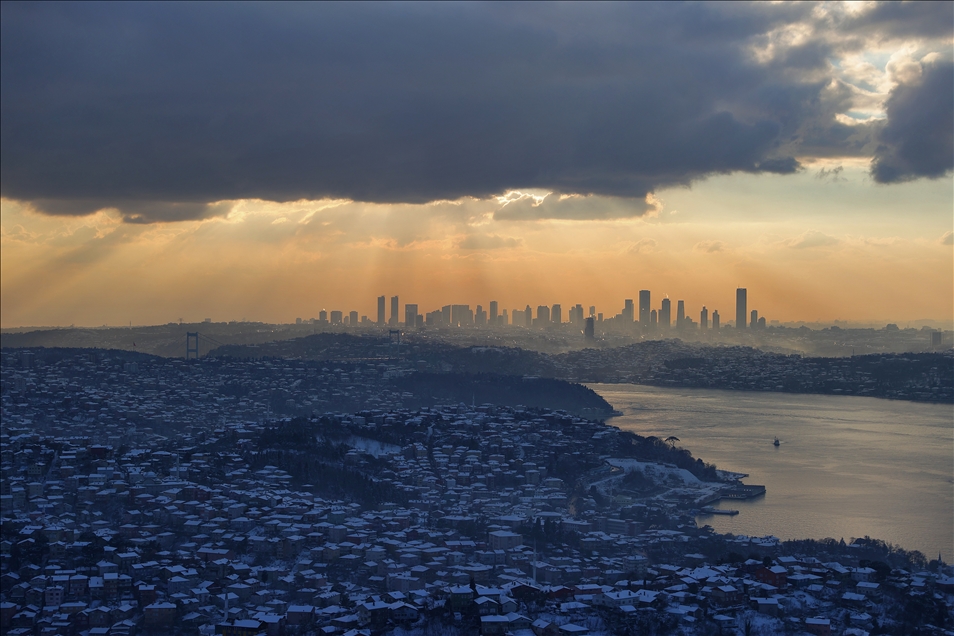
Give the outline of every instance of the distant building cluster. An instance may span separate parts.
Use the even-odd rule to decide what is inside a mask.
[[[687,312],[684,300],[677,300],[675,320],[672,315],[672,302],[667,296],[662,299],[658,308],[652,308],[651,290],[641,290],[638,295],[638,310],[633,299],[625,299],[623,309],[614,315],[606,316],[592,305],[587,308],[580,304],[569,307],[565,317],[561,304],[530,306],[510,310],[500,307],[497,300],[490,301],[487,308],[481,305],[450,304],[432,311],[420,313],[418,304],[405,304],[403,320],[401,320],[399,296],[390,296],[390,314],[386,295],[377,297],[377,315],[375,321],[352,310],[347,316],[341,311],[320,310],[318,318],[310,320],[317,325],[368,326],[413,329],[428,327],[520,327],[530,329],[543,329],[568,325],[586,332],[588,337],[594,337],[597,329],[613,331],[667,331],[674,328],[678,331],[720,329],[724,327],[718,310],[711,311],[705,306],[701,307],[698,322]],[[736,294],[736,314],[735,329],[766,329],[766,319],[755,310],[747,313],[747,290],[739,287]],[[306,322],[298,317],[297,324]]]

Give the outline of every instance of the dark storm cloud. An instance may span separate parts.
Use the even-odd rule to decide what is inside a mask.
[[[282,201],[331,197],[362,201],[416,203],[469,196],[482,198],[517,188],[632,198],[634,212],[654,189],[733,171],[789,173],[799,168],[795,157],[801,142],[827,151],[859,152],[864,142],[846,143],[851,133],[833,121],[836,100],[818,74],[833,46],[824,38],[814,38],[767,63],[756,63],[749,48],[773,29],[808,16],[812,5],[610,4],[601,5],[473,4],[21,4],[3,3],[0,111],[2,196],[26,201],[51,214],[83,214],[102,207],[118,207],[127,220],[144,222],[206,217],[222,212],[206,204],[240,197]],[[595,218],[579,211],[563,205],[565,218]],[[890,21],[904,23],[903,7]]]
[[[886,102],[887,123],[880,133],[872,170],[875,180],[881,183],[889,183],[907,181],[921,177],[938,178],[954,169],[954,65],[946,61],[925,65],[921,77],[910,83],[897,85]]]

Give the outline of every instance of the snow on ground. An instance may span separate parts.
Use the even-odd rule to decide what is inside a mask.
[[[616,467],[621,468],[627,473],[639,470],[643,472],[648,478],[659,477],[669,480],[673,478],[682,481],[685,486],[691,486],[700,487],[705,484],[687,470],[665,465],[625,458],[611,458],[606,461]]]

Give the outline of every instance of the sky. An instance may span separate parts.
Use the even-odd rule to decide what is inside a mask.
[[[772,321],[954,321],[954,3],[327,4],[4,3],[0,7],[0,322],[4,326],[157,324],[183,319],[291,321],[335,309],[373,315],[377,295],[396,295],[426,311],[451,303],[516,307],[581,303],[611,316],[641,289],[652,290],[654,308],[662,298],[684,299],[692,316],[704,305],[731,320],[735,287],[747,287],[750,306]]]

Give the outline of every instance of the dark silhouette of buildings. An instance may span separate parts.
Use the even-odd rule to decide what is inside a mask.
[[[385,322],[385,307],[386,297],[383,295],[377,298],[377,324],[380,326],[384,326]]]
[[[736,297],[736,329],[745,329],[747,320],[747,292],[746,288],[737,288]]]
[[[669,328],[671,325],[671,300],[665,297],[663,300],[657,317],[659,326],[663,328]]]
[[[585,339],[591,341],[595,339],[595,321],[593,316],[590,316],[585,319],[584,335]]]
[[[700,329],[704,330],[708,329],[708,325],[709,319],[707,307],[703,306],[700,313]]]
[[[390,326],[394,327],[398,326],[399,322],[399,297],[396,295],[391,297],[391,313],[389,323]]]
[[[651,321],[650,319],[651,307],[651,295],[650,290],[641,290],[639,293],[639,321],[644,328],[649,326]]]

